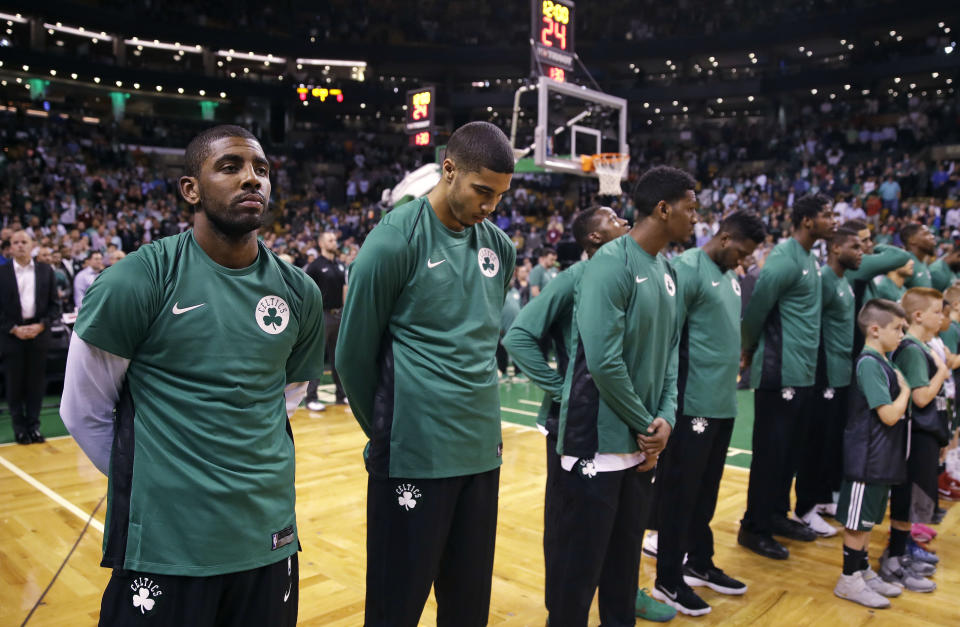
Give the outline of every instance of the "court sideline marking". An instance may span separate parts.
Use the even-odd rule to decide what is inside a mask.
[[[91,514],[85,512],[36,479],[2,456],[0,456],[0,464],[7,468],[10,472],[17,476],[52,500],[60,506],[68,511],[84,522],[89,521],[90,526],[103,534],[104,530],[103,523],[91,518]]]

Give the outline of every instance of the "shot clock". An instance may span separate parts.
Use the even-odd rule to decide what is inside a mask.
[[[575,3],[571,0],[532,0],[531,38],[533,45],[533,53],[541,68],[538,73],[564,83],[566,72],[574,70],[575,54],[574,38],[575,14]]]
[[[431,86],[410,90],[406,93],[405,131],[410,137],[410,145],[418,147],[433,146],[433,130],[435,115],[435,88]]]

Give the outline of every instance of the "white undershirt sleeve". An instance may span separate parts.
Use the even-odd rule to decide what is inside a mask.
[[[300,382],[287,385],[284,391],[286,402],[286,410],[288,418],[292,418],[292,416],[304,398],[307,392],[308,382]]]
[[[68,351],[63,392],[60,409],[61,417],[66,427],[82,450],[102,473],[108,474],[114,431],[114,411],[119,399],[123,383],[130,361],[89,344],[73,333]]]

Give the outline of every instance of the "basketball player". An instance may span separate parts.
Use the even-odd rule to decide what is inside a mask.
[[[829,197],[809,193],[795,201],[792,218],[795,231],[791,238],[777,245],[767,258],[743,315],[742,330],[743,362],[753,362],[751,386],[755,389],[755,418],[747,506],[738,537],[738,543],[763,556],[775,559],[788,559],[789,550],[772,538],[777,535],[812,542],[817,536],[804,524],[787,518],[790,488],[795,470],[801,422],[811,411],[820,331],[821,289],[820,269],[811,250],[817,240],[830,237],[835,230]]]
[[[690,586],[706,586],[723,594],[744,595],[748,586],[726,574],[713,563],[713,536],[710,528],[737,409],[736,391],[740,351],[740,285],[734,270],[766,238],[762,220],[754,213],[736,212],[722,220],[716,234],[700,248],[691,248],[672,261],[677,277],[677,303],[680,334],[677,420],[668,444],[658,463],[656,477],[659,528],[656,583],[653,596],[685,614],[697,616],[710,612],[711,608]]]
[[[914,273],[905,283],[907,288],[920,287],[932,288],[932,279],[930,267],[924,262],[935,254],[936,248],[936,240],[934,234],[924,225],[916,223],[909,223],[900,230],[900,236],[905,250],[909,253],[914,262]]]
[[[296,625],[298,596],[298,538],[294,507],[294,447],[288,416],[302,399],[307,381],[320,376],[323,360],[323,311],[319,289],[301,270],[281,261],[255,237],[270,199],[269,164],[257,139],[242,127],[217,125],[192,139],[185,152],[185,174],[179,182],[181,196],[196,209],[193,230],[150,243],[104,271],[85,295],[69,350],[61,410],[65,425],[97,468],[109,476],[108,505],[102,565],[114,569],[102,599],[101,626],[130,625],[195,626]]]
[[[502,448],[497,371],[495,361],[504,298],[514,274],[515,249],[508,236],[487,219],[511,184],[514,159],[508,138],[496,126],[476,121],[455,130],[448,143],[439,184],[426,196],[393,209],[368,236],[349,272],[349,287],[337,348],[337,368],[356,419],[370,440],[365,452],[368,480],[367,509],[366,626],[416,626],[433,584],[438,605],[438,625],[464,627],[486,624],[489,610]]]
[[[545,532],[545,552],[552,552],[545,578],[550,627],[585,626],[592,600],[599,587],[599,614],[603,625],[634,625],[641,542],[651,489],[652,469],[670,434],[676,411],[677,347],[679,337],[675,317],[677,306],[675,274],[661,251],[669,242],[689,239],[696,220],[695,180],[682,170],[663,166],[652,168],[639,179],[634,197],[638,219],[629,233],[603,246],[587,263],[576,294],[571,357],[565,379],[558,431],[558,451],[562,460],[548,500],[557,499]]]

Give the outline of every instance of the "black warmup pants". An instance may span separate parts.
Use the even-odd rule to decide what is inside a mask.
[[[544,529],[543,544],[545,572],[551,572],[553,565],[553,552],[549,550],[547,541],[548,537],[547,530],[552,520],[556,519],[555,506],[557,490],[555,484],[558,474],[564,472],[561,466],[560,455],[556,452],[557,446],[557,437],[554,433],[550,433],[545,436],[546,446],[546,479],[544,499]],[[549,593],[549,588],[545,592],[546,607],[550,606]]]
[[[803,438],[796,477],[796,513],[800,518],[813,509],[816,504],[833,502],[833,492],[838,491],[842,477],[842,457],[843,433],[846,422],[847,387],[833,388],[816,388],[811,405],[814,409],[803,418]]]
[[[138,571],[114,570],[103,595],[99,623],[101,627],[144,625],[163,627],[237,627],[260,626],[293,627],[297,624],[299,575],[298,557],[295,552],[291,557],[256,569],[222,575],[201,577],[153,574]]]
[[[659,528],[657,558],[657,581],[673,591],[682,581],[683,554],[688,553],[688,563],[701,572],[712,566],[714,547],[710,522],[715,511],[720,483],[734,423],[734,418],[708,418],[679,415],[667,445],[658,462],[656,470],[656,484]]]
[[[50,330],[46,330],[31,340],[21,340],[10,334],[3,337],[0,347],[2,351],[5,376],[5,386],[7,401],[12,420],[14,436],[39,430],[40,425],[39,416],[46,384],[46,362],[50,336]]]
[[[752,457],[748,487],[747,506],[743,522],[751,532],[772,536],[771,522],[774,517],[784,517],[789,510],[790,487],[797,468],[804,422],[810,416],[813,397],[813,387],[800,387],[777,389],[759,389],[755,391],[755,416],[752,441]]]
[[[342,402],[346,397],[335,364],[336,347],[341,319],[341,310],[324,310],[325,351],[325,361],[330,362],[332,375],[335,386],[335,394],[337,402]],[[317,391],[319,380],[309,381],[306,397],[307,402],[317,400]]]
[[[442,627],[469,627],[486,625],[488,620],[495,543],[500,472],[498,468],[481,474],[437,479],[368,478],[367,524],[367,559],[365,625],[369,627],[416,627],[433,585],[437,604],[437,626]]]
[[[635,622],[635,602],[643,529],[637,522],[649,506],[653,472],[638,473],[635,467],[620,471],[586,474],[578,463],[570,472],[557,468],[551,514],[545,530],[544,545],[550,567],[546,572],[546,596],[550,627],[586,627],[593,596],[599,590],[599,619],[604,627],[634,626]]]
[[[934,513],[938,489],[938,476],[937,469],[939,462],[940,447],[935,436],[925,431],[913,430],[910,434],[910,448],[907,463],[908,480],[904,483],[892,486],[890,497],[890,517],[895,521],[930,524]]]

